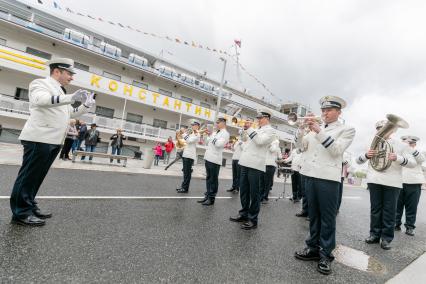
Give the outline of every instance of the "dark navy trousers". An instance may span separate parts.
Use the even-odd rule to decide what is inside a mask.
[[[181,187],[182,189],[187,190],[189,189],[192,173],[192,168],[194,161],[193,159],[183,157],[183,180]]]
[[[389,242],[393,241],[394,233],[396,210],[398,197],[400,192],[400,188],[387,186],[379,184],[368,183],[368,187],[370,194],[370,202],[371,206],[370,213],[370,235],[377,238],[380,238]]]
[[[306,193],[306,189],[305,182],[306,180],[304,175],[300,174],[300,190],[302,198],[302,210],[300,210],[304,213],[308,213],[308,197]]]
[[[260,201],[261,197],[260,180],[264,173],[262,171],[244,166],[240,166],[240,199],[242,208],[239,212],[240,216],[247,218],[253,222],[253,223],[257,224],[259,211],[260,211]]]
[[[339,195],[338,204],[337,211],[341,210],[340,209],[341,204],[343,195],[343,189],[344,177],[341,178],[341,183],[339,185]]]
[[[268,200],[269,192],[272,190],[276,168],[275,166],[267,165],[266,168],[266,172],[263,173],[260,178],[260,186],[261,196],[261,200]]]
[[[410,228],[415,229],[415,225],[417,212],[417,208],[421,194],[421,184],[406,184],[404,183],[401,191],[399,195],[397,206],[396,221],[396,225],[400,226],[402,223],[401,221],[404,209],[405,207],[405,217],[406,221],[404,225],[406,228]]]
[[[18,173],[12,192],[10,200],[11,209],[14,216],[18,218],[23,219],[30,215],[33,215],[33,210],[37,209],[37,205],[35,198],[41,185],[51,166],[60,151],[61,145],[56,145],[36,142],[24,141],[20,141],[24,148],[22,165]]]
[[[205,194],[206,198],[214,200],[218,191],[219,182],[218,179],[220,169],[220,165],[207,161],[205,161],[206,175],[206,188],[207,190]]]
[[[301,176],[299,172],[295,170],[291,176],[292,188],[292,196],[293,200],[298,200],[302,198],[301,187]]]
[[[326,258],[330,260],[334,259],[332,252],[336,245],[335,235],[336,229],[336,217],[339,193],[339,182],[305,176],[305,189],[309,204],[308,209],[308,213],[310,220],[310,235],[306,241],[307,246],[314,251],[319,251],[321,257]]]
[[[240,172],[240,168],[239,163],[238,165],[239,160],[232,160],[232,189],[239,189],[239,184]]]

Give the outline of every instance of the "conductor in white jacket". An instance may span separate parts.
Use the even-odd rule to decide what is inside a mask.
[[[270,123],[271,113],[267,108],[259,111],[257,118],[259,126],[259,129],[255,129],[251,127],[251,122],[246,122],[244,128],[249,138],[249,139],[245,144],[239,160],[240,170],[240,197],[242,208],[237,216],[229,218],[234,222],[243,222],[241,229],[249,230],[257,228],[258,220],[258,216],[260,209],[261,190],[260,185],[260,180],[266,171],[266,157],[268,149],[276,134],[275,129],[271,127]]]
[[[416,166],[413,168],[402,167],[402,174],[403,186],[398,199],[395,230],[397,231],[401,230],[401,221],[404,209],[405,207],[405,220],[406,234],[410,236],[414,236],[414,232],[418,205],[421,193],[421,187],[424,182],[425,184],[425,179],[422,168],[422,164],[425,160],[425,155],[419,152],[416,148],[417,143],[420,139],[415,136],[401,136],[402,141],[408,144],[412,151],[412,155],[416,161]]]
[[[65,137],[69,119],[84,113],[95,104],[93,95],[83,90],[79,90],[73,94],[67,96],[64,87],[72,81],[75,73],[73,66],[75,61],[65,58],[57,58],[49,62],[50,76],[43,79],[37,79],[31,82],[29,88],[29,104],[30,115],[19,137],[23,146],[23,161],[13,188],[10,200],[12,215],[12,223],[29,226],[41,226],[45,224],[44,219],[52,217],[50,213],[41,211],[38,207],[35,198],[40,187],[54,160],[59,152]],[[70,105],[76,102],[83,103],[75,108]]]
[[[191,124],[192,133],[187,133],[189,132],[184,133],[183,138],[186,142],[186,146],[184,148],[182,156],[183,164],[183,181],[180,188],[176,191],[179,193],[188,193],[189,188],[192,174],[192,168],[197,156],[196,155],[196,149],[197,143],[200,139],[200,135],[198,131],[200,127],[200,123],[195,119]]]
[[[209,136],[207,140],[207,149],[204,156],[206,172],[206,187],[205,198],[197,202],[205,206],[210,206],[214,204],[216,195],[218,191],[219,182],[218,179],[221,163],[222,165],[222,156],[225,145],[229,142],[230,135],[226,129],[226,119],[223,117],[219,117],[216,122],[216,132]]]

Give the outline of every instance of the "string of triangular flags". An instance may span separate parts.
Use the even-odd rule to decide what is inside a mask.
[[[53,7],[61,11],[65,11],[67,13],[74,14],[78,16],[85,17],[112,25],[145,35],[146,36],[150,36],[155,38],[167,40],[176,44],[181,44],[193,48],[197,48],[224,55],[233,60],[245,73],[259,84],[267,93],[275,98],[281,102],[282,100],[275,95],[266,85],[265,83],[260,80],[254,75],[250,72],[238,61],[228,52],[224,50],[210,47],[206,45],[201,44],[196,41],[192,40],[186,40],[176,37],[159,35],[151,32],[141,30],[141,29],[120,23],[109,20],[103,17],[95,16],[79,11],[73,8],[72,9],[68,7],[63,8],[59,5],[58,1],[53,0]],[[234,44],[240,48],[241,48],[241,40],[234,39]],[[35,0],[38,4],[43,5],[47,5],[45,0]]]

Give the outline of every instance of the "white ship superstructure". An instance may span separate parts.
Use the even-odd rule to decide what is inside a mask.
[[[175,130],[186,125],[189,119],[196,118],[205,123],[213,123],[218,96],[219,83],[193,71],[181,67],[146,52],[141,48],[137,48],[70,21],[66,21],[42,11],[18,2],[0,0],[0,123],[4,130],[0,140],[12,142],[17,140],[17,135],[28,117],[28,84],[36,78],[48,76],[48,67],[45,63],[52,57],[66,57],[74,59],[78,70],[71,85],[67,87],[68,94],[80,88],[91,90],[97,94],[97,106],[88,114],[81,118],[88,124],[95,122],[100,130],[102,141],[97,151],[107,152],[109,136],[121,127],[129,138],[123,153],[132,156],[134,151],[141,150],[146,147],[151,147],[158,141],[164,142],[169,137],[175,137]],[[222,95],[219,114],[227,117],[230,134],[236,136],[245,119],[254,117],[258,109],[268,107],[273,113],[272,125],[276,128],[283,147],[289,148],[293,137],[294,129],[287,124],[287,115],[280,112],[278,107],[267,103],[238,89],[225,86]],[[203,156],[204,146],[199,144],[198,156]],[[229,159],[232,153],[227,150],[224,157]]]

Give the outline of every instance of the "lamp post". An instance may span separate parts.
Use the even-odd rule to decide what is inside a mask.
[[[225,74],[227,61],[225,58],[222,57],[220,58],[223,62],[223,67],[221,81],[219,88],[219,91],[217,101],[216,110],[214,120],[215,123],[217,120],[220,108],[221,101],[223,89],[224,81]]]

